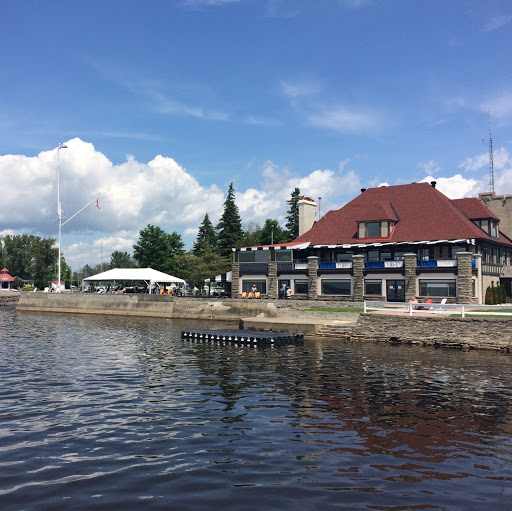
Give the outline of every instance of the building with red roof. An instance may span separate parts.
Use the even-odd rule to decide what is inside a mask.
[[[16,279],[8,274],[8,270],[7,268],[3,268],[0,272],[0,289],[10,289],[10,284]]]
[[[276,298],[283,284],[291,288],[294,296],[312,299],[323,299],[408,301],[412,297],[440,299],[444,298],[456,303],[483,303],[486,287],[500,285],[511,264],[512,242],[500,229],[500,218],[476,198],[451,200],[439,191],[432,182],[362,189],[359,195],[339,209],[329,211],[291,243],[259,247],[234,248],[233,276],[232,291],[234,296],[248,290],[254,282],[261,294]]]

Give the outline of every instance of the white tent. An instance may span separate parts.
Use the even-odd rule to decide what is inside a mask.
[[[155,283],[164,283],[187,284],[184,280],[150,268],[117,268],[82,279],[85,281],[108,281],[112,282],[143,281],[149,285],[150,292]]]

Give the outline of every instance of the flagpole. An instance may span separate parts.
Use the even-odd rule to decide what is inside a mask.
[[[64,222],[62,222],[62,209],[60,199],[60,149],[67,149],[68,146],[59,141],[59,144],[57,150],[58,157],[57,174],[57,203],[58,225],[59,223],[58,232],[58,275],[57,292],[61,291],[60,287],[61,281],[61,238],[62,226],[64,225],[77,215],[87,207],[95,201],[98,209],[100,209],[99,204],[99,197],[96,197],[86,204],[85,206],[75,213]]]
[[[61,239],[62,219],[62,215],[60,199],[60,150],[63,143],[59,142],[58,151],[57,181],[57,204],[58,226],[58,272],[57,287],[56,292],[60,292],[61,270]]]

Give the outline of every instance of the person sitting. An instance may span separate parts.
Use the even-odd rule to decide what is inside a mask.
[[[413,304],[417,304],[418,303],[418,299],[414,296],[410,299],[409,303]],[[413,309],[418,309],[418,307],[416,306],[414,306]]]

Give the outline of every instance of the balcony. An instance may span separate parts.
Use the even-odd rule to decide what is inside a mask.
[[[457,267],[457,259],[446,259],[444,260],[429,260],[417,261],[417,268],[438,268]]]
[[[366,261],[365,263],[365,267],[371,269],[380,268],[384,269],[395,268],[403,268],[404,264],[404,260],[390,260],[388,261]]]
[[[353,265],[352,261],[322,261],[324,262],[319,262],[319,269],[352,269]]]

